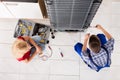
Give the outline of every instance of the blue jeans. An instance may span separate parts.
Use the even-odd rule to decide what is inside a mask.
[[[45,48],[45,44],[41,43],[40,44],[41,37],[36,35],[37,36],[33,36],[31,37],[35,42],[36,44],[42,48],[43,51]],[[36,50],[35,46],[34,48],[33,46],[31,49],[31,54],[29,55],[32,55]]]
[[[37,45],[41,47],[43,51],[45,48],[45,44],[41,43],[40,44],[41,37],[37,35],[35,36],[30,37],[35,41]]]
[[[74,47],[75,51],[81,56],[82,48],[83,44],[81,43],[77,43]],[[98,38],[100,39],[101,45],[103,45],[107,42],[106,38],[104,34],[97,34]],[[87,47],[87,52],[90,51]]]

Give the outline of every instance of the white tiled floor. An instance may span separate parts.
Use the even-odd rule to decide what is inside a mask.
[[[41,60],[37,57],[35,57],[31,62],[27,64],[18,62],[12,55],[11,50],[11,46],[14,39],[13,36],[14,30],[17,23],[18,19],[0,19],[0,37],[1,35],[0,44],[0,51],[1,49],[0,58],[0,80],[120,80],[120,75],[119,77],[120,71],[120,64],[119,60],[120,56],[120,48],[119,50],[120,44],[120,33],[119,29],[120,23],[119,25],[120,17],[120,1],[118,0],[103,0],[103,2],[100,7],[96,15],[93,20],[92,25],[100,24],[104,26],[104,28],[110,32],[113,36],[115,39],[115,45],[114,50],[112,56],[112,64],[110,68],[106,68],[100,71],[101,72],[96,72],[90,69],[83,63],[81,59],[76,53],[73,48],[74,44],[78,42],[79,41],[83,42],[84,37],[85,33],[91,32],[89,33],[96,33],[100,32],[95,29],[91,28],[88,29],[84,32],[59,32],[55,33],[55,39],[50,39],[50,44],[53,50],[53,54],[51,58],[48,59],[50,60],[44,61]],[[61,57],[59,50],[59,48],[61,49],[64,55],[64,57]],[[46,22],[44,21],[43,21],[44,23]]]

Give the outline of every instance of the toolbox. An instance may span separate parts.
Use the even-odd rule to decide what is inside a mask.
[[[42,38],[40,42],[42,43],[46,43],[44,44],[49,43],[49,40],[48,40],[51,30],[50,26],[44,24],[38,23],[35,22],[27,19],[19,19],[17,24],[15,28],[14,36],[15,38],[19,36],[32,36],[37,35],[42,37],[40,38]]]

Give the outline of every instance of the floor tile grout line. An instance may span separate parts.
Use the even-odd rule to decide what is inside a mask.
[[[1,45],[12,45],[12,41],[11,43],[7,43],[7,41],[5,42],[0,42]]]
[[[78,76],[80,75],[75,75],[63,74],[52,74],[50,70],[49,77],[49,79],[47,80],[50,80],[50,76]],[[62,60],[57,60],[59,61],[60,61]],[[50,60],[53,61],[54,61],[54,60]],[[51,70],[51,65],[50,68]],[[71,61],[71,60],[70,59],[70,61]],[[75,60],[75,62],[76,62],[76,61]],[[56,60],[55,60],[55,61],[56,61]]]
[[[42,75],[47,75],[49,74],[41,73],[29,73],[25,72],[27,73],[23,72],[19,73],[21,72],[0,72],[0,73],[5,74],[17,74],[22,75],[20,74],[24,75],[28,74],[29,75],[37,75],[35,74]]]
[[[56,61],[54,60],[59,61],[78,61],[78,59],[48,59],[51,61]],[[13,60],[11,59],[14,59],[10,56],[11,57],[0,57],[0,58],[4,59],[5,58]],[[34,60],[39,60],[35,58]]]
[[[80,76],[78,75],[72,75],[60,74],[50,74],[50,76]]]
[[[51,46],[71,46],[71,47],[75,45],[60,45],[52,44],[48,44]]]
[[[52,62],[49,62],[49,71],[48,76],[48,80],[50,80],[51,68],[51,64],[50,63]]]
[[[71,61],[76,62],[77,61],[78,63],[78,60],[74,60],[68,59],[48,59],[51,61]]]

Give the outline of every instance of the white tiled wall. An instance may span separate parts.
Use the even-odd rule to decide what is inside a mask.
[[[98,11],[96,15],[93,20],[91,25],[94,26],[97,24],[101,24],[108,32],[110,32],[115,39],[115,45],[114,50],[112,56],[112,64],[110,68],[106,68],[101,70],[100,72],[96,72],[88,68],[85,64],[81,59],[78,54],[77,55],[73,48],[76,42],[83,42],[85,34],[90,32],[96,34],[101,32],[93,28],[90,28],[84,32],[56,32],[55,35],[55,39],[51,39],[50,37],[50,45],[53,51],[53,56],[46,61],[42,61],[37,55],[30,63],[27,64],[19,62],[14,58],[11,51],[11,47],[14,39],[13,36],[15,27],[17,23],[18,19],[5,19],[1,18],[0,21],[0,38],[1,36],[0,43],[0,68],[0,80],[120,80],[119,73],[120,75],[120,64],[119,60],[120,56],[120,48],[119,50],[120,44],[120,33],[119,29],[120,23],[119,25],[120,17],[120,1],[118,0],[103,0],[103,2]],[[59,48],[60,48],[64,56],[63,58],[60,54]],[[46,23],[45,21],[42,22]]]

